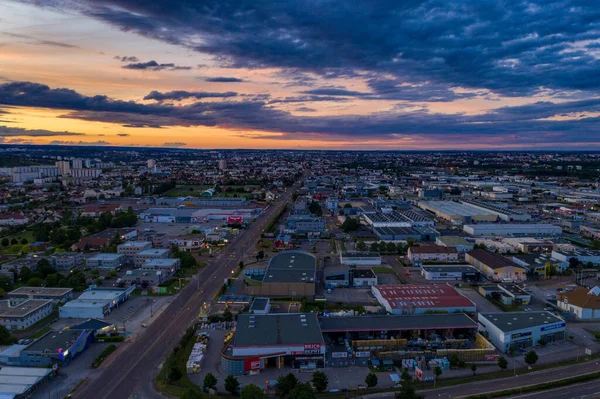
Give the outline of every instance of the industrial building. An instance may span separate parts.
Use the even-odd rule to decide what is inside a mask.
[[[385,308],[387,312],[397,315],[410,314],[422,314],[432,312],[445,312],[449,313],[458,312],[475,312],[475,304],[450,285],[379,285],[371,287],[371,291],[380,304]]]
[[[531,300],[531,294],[522,289],[518,286],[510,284],[499,285],[501,284],[497,284],[493,285],[483,285],[478,288],[480,294],[485,297],[490,297],[497,301],[507,305],[517,304],[524,305],[528,305]]]
[[[515,263],[527,269],[527,275],[533,275],[544,276],[549,273],[548,266],[553,268],[557,272],[562,272],[568,268],[568,262],[560,261],[552,257],[551,254],[545,253],[534,253],[530,254],[522,254],[513,256],[512,259]]]
[[[458,250],[454,247],[446,247],[434,245],[425,245],[427,246],[410,247],[408,251],[407,258],[411,263],[416,264],[423,262],[458,262]]]
[[[566,251],[556,250],[552,251],[552,258],[556,259],[560,261],[568,263],[570,259],[574,258],[583,264],[591,263],[595,265],[600,265],[600,250],[585,250],[580,249],[573,251]]]
[[[433,213],[440,218],[449,221],[454,224],[478,223],[493,222],[497,221],[497,216],[489,211],[479,209],[473,206],[452,201],[419,201],[418,205],[420,208]]]
[[[10,330],[23,330],[33,325],[47,316],[53,311],[53,304],[51,300],[37,299],[29,299],[12,306],[9,300],[0,301],[0,324]]]
[[[465,257],[466,261],[477,268],[487,279],[491,280],[508,282],[519,281],[525,281],[527,278],[527,270],[511,260],[499,254],[494,253],[481,249],[475,249],[475,250],[468,252]]]
[[[338,267],[329,267],[324,270],[324,280],[327,288],[355,286],[356,287],[377,285],[378,280],[376,274],[370,269],[359,269],[346,265],[342,265]]]
[[[375,212],[366,212],[361,216],[367,223],[369,225],[374,228],[385,227],[432,227],[436,224],[433,220],[413,211],[397,211],[385,212],[377,211]]]
[[[117,307],[129,298],[136,287],[132,286],[126,289],[112,288],[102,289],[104,288],[96,288],[85,291],[81,296],[74,300],[68,302],[63,306],[59,308],[59,314],[60,318],[75,318],[88,319],[90,318],[103,319],[105,315],[111,312],[113,308]]]
[[[6,294],[6,295],[10,300],[12,304],[20,303],[30,299],[45,300],[51,300],[55,304],[67,302],[73,298],[73,288],[58,288],[32,287],[22,286]]]
[[[469,265],[428,265],[424,266],[421,266],[421,274],[427,281],[468,281],[475,282],[480,280],[482,275],[477,269]]]
[[[269,314],[271,307],[269,298],[264,298],[258,297],[253,300],[249,310],[250,314],[263,315]]]
[[[366,266],[377,266],[381,265],[382,260],[381,255],[377,252],[349,252],[345,253],[340,253],[340,263],[343,265]]]
[[[590,289],[580,287],[568,292],[560,293],[557,298],[557,306],[562,310],[574,316],[579,320],[587,320],[600,319],[600,287],[596,286]]]
[[[548,312],[509,312],[505,313],[478,313],[479,332],[483,335],[497,348],[502,352],[508,352],[512,346],[516,350],[522,350],[537,345],[540,340],[549,343],[564,339],[566,326],[565,321]]]
[[[497,215],[499,219],[508,222],[518,221],[521,222],[526,222],[531,220],[531,215],[525,213],[509,209],[506,205],[506,207],[486,202],[475,200],[462,200],[461,202],[490,213]]]
[[[170,251],[169,249],[161,248],[156,248],[154,249],[148,249],[142,250],[138,252],[134,255],[134,265],[138,268],[145,264],[145,262],[156,259],[164,259],[169,257]]]
[[[455,247],[458,253],[466,253],[474,248],[474,244],[468,241],[462,237],[456,236],[438,236],[435,241],[436,245],[447,247]]]
[[[479,224],[475,225],[463,225],[463,231],[472,236],[552,236],[562,234],[562,228],[551,224]]]
[[[87,259],[86,263],[87,267],[94,269],[116,269],[122,267],[122,262],[124,255],[119,254],[107,253],[99,253]]]
[[[133,264],[136,254],[143,250],[152,249],[152,242],[146,241],[129,241],[118,245],[117,249],[117,253],[123,255],[122,262],[125,264]]]
[[[372,229],[373,233],[376,235],[379,240],[390,241],[406,241],[408,240],[419,241],[423,239],[423,233],[419,230],[415,228],[411,227],[377,227]]]
[[[5,399],[20,399],[30,397],[42,385],[49,380],[55,375],[56,371],[51,368],[41,368],[15,367],[5,366],[0,369],[0,398]]]
[[[266,270],[244,270],[246,286],[245,291],[246,295],[259,296],[308,297],[315,296],[316,262],[316,258],[308,252],[291,250],[277,254],[272,257]]]
[[[298,369],[304,369],[311,370],[324,367],[325,361],[325,344],[316,313],[299,313],[295,314],[238,315],[238,327],[232,340],[226,349],[222,352],[221,363],[221,372],[231,375],[256,374],[267,367],[283,368],[286,364]]]

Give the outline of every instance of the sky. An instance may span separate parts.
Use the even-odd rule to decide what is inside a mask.
[[[36,0],[26,1],[0,0],[0,143],[147,146],[194,148],[261,148],[383,150],[600,150],[600,3],[594,0],[462,0],[349,0],[212,0]]]

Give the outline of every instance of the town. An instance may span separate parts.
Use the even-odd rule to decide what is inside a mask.
[[[600,367],[600,152],[443,152],[242,150],[200,150],[145,148],[12,145],[0,147],[0,313],[0,391],[12,398],[126,398],[238,396],[243,398],[280,397],[358,397],[375,393],[382,397],[501,397],[550,388],[557,379],[566,385],[598,378]]]

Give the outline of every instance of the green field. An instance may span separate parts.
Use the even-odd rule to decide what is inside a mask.
[[[212,187],[211,185],[177,185],[176,187],[162,194],[167,197],[195,196],[199,196],[202,192]]]

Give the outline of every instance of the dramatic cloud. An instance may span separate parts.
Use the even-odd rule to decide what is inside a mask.
[[[117,55],[113,58],[122,62],[126,62],[133,63],[140,61],[139,60],[137,57],[133,56],[121,56]]]
[[[189,98],[199,99],[208,98],[223,98],[234,97],[238,95],[236,92],[225,92],[221,93],[217,92],[198,92],[178,91],[174,91],[163,93],[157,91],[153,91],[144,97],[144,100],[153,100],[157,101],[174,100],[181,100]]]
[[[442,92],[457,87],[475,90],[484,90],[505,96],[526,96],[549,90],[559,95],[564,92],[579,91],[596,93],[600,87],[600,57],[597,50],[600,10],[596,2],[581,0],[539,0],[502,2],[494,0],[464,1],[433,0],[400,2],[395,0],[341,2],[333,0],[266,0],[222,0],[217,3],[207,0],[134,2],[127,0],[30,0],[35,4],[76,10],[130,32],[211,55],[224,66],[248,68],[282,68],[329,77],[356,77],[365,72],[393,77],[402,83],[412,85],[428,82]]]
[[[124,69],[141,70],[161,71],[164,70],[172,71],[181,70],[189,70],[192,68],[188,66],[178,66],[172,63],[162,63],[160,64],[153,60],[147,62],[131,63],[123,66]]]
[[[52,131],[40,129],[27,129],[14,127],[0,126],[0,137],[22,136],[33,137],[63,136],[83,136],[86,135],[82,133],[66,132],[67,131],[62,132]]]
[[[184,142],[166,142],[164,143],[163,143],[162,147],[170,147],[175,148],[184,147],[188,144]]]
[[[233,77],[210,77],[205,79],[206,82],[213,82],[232,83],[242,82],[245,80]]]
[[[70,141],[54,140],[49,143],[49,144],[56,145],[72,145],[93,146],[102,146],[111,145],[111,143],[104,141],[85,142],[83,141]]]

